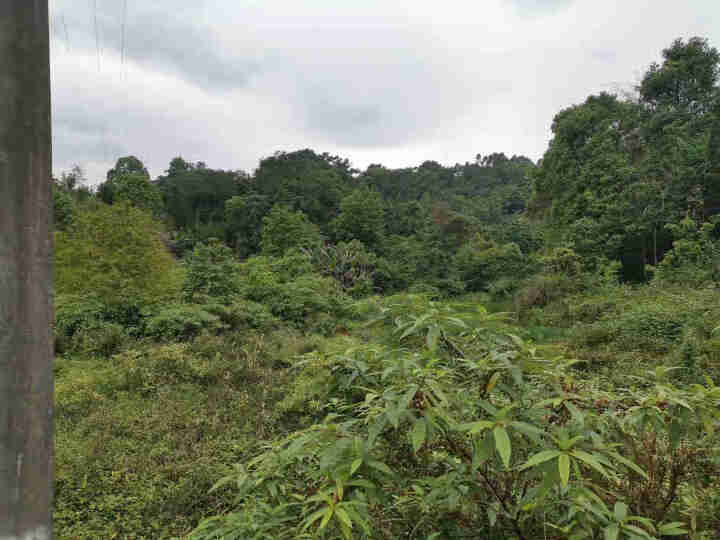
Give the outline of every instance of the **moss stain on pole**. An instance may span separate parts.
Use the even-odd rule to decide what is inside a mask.
[[[53,472],[52,403],[53,385],[52,362],[52,299],[53,287],[51,221],[52,202],[50,181],[51,169],[50,88],[48,0],[0,0],[0,540],[44,540],[52,537],[51,512]]]

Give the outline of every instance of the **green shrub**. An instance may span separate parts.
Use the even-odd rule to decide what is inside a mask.
[[[490,314],[480,306],[439,304],[418,296],[400,295],[381,301],[381,315],[375,322],[391,338],[385,343],[359,344],[352,340],[309,353],[296,363],[297,374],[279,409],[304,416],[295,431],[277,438],[253,459],[245,460],[215,485],[237,495],[233,511],[204,520],[190,537],[199,540],[235,535],[280,538],[399,538],[408,534],[423,538],[542,538],[549,529],[558,538],[622,537],[656,538],[686,534],[679,517],[692,509],[688,504],[675,504],[682,485],[702,463],[713,444],[711,422],[715,421],[718,390],[711,382],[683,389],[673,384],[672,370],[661,366],[645,373],[639,382],[623,373],[623,390],[613,391],[599,381],[578,378],[573,361],[558,355],[557,348],[540,348],[505,330],[503,316]]]
[[[460,248],[455,256],[453,263],[458,273],[459,278],[464,282],[468,292],[486,290],[491,282],[502,277],[519,279],[527,275],[530,271],[530,261],[527,255],[524,255],[518,246],[512,243],[499,245],[478,234],[469,242]]]
[[[313,265],[317,271],[323,275],[332,277],[338,281],[345,291],[355,298],[365,296],[371,293],[373,289],[373,281],[377,259],[376,255],[367,249],[363,243],[358,240],[353,240],[347,243],[343,242],[333,245],[319,246],[309,251]]]
[[[231,297],[238,291],[237,277],[238,266],[233,257],[232,250],[216,239],[211,239],[206,243],[196,244],[193,250],[185,259],[186,272],[183,292],[186,302],[201,302],[209,300],[224,302],[229,302]]]
[[[105,316],[106,308],[102,302],[92,297],[85,297],[77,295],[58,294],[55,299],[55,327],[54,325],[56,339],[69,338],[73,336],[77,331],[83,328],[96,327]]]
[[[78,212],[71,226],[65,231],[57,232],[55,236],[55,247],[56,290],[58,295],[71,295],[96,299],[107,306],[144,306],[168,300],[177,294],[180,286],[176,264],[162,241],[162,228],[148,213],[123,203],[110,206],[101,205],[97,209]]]
[[[169,304],[151,315],[144,321],[144,334],[159,340],[184,340],[192,338],[204,330],[215,332],[224,328],[219,316],[211,313],[200,306],[184,304]]]
[[[264,254],[275,256],[281,256],[291,248],[309,248],[318,245],[322,242],[322,236],[318,227],[310,221],[303,212],[296,212],[285,206],[277,204],[273,207],[263,220],[260,243],[261,249]]]
[[[263,304],[242,298],[238,298],[226,309],[224,314],[220,316],[224,323],[228,324],[232,329],[248,328],[262,330],[268,330],[280,325],[280,320],[271,313],[269,307]]]
[[[346,316],[350,311],[351,299],[345,295],[336,281],[330,278],[313,275],[304,275],[279,287],[276,295],[269,299],[268,304],[272,313],[276,316],[300,326],[303,326],[307,317],[312,314],[325,313],[340,317]]]
[[[688,286],[692,285],[696,286],[707,283],[717,283],[720,279],[720,247],[714,235],[716,227],[715,223],[705,223],[699,226],[696,222],[687,217],[678,224],[673,224],[666,226],[674,236],[673,247],[663,258],[655,270],[654,279],[660,282],[678,283]]]
[[[678,343],[682,337],[686,320],[686,315],[672,310],[665,309],[660,306],[640,306],[634,309],[622,313],[615,319],[614,324],[618,331],[617,346],[626,350],[647,350],[657,352],[665,352],[674,344]]]

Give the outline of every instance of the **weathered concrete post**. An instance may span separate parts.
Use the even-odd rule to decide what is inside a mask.
[[[46,540],[52,537],[51,516],[53,470],[52,399],[53,391],[52,350],[53,284],[51,225],[52,201],[50,181],[51,169],[50,89],[48,0],[0,0],[0,540]]]

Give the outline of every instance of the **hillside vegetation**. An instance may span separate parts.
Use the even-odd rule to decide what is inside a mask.
[[[669,537],[709,540],[720,536],[720,218],[720,54],[702,38],[674,41],[646,72],[633,99],[602,93],[558,113],[552,124],[553,137],[542,161],[494,152],[450,167],[429,160],[414,168],[390,169],[377,164],[359,172],[345,159],[307,149],[267,156],[253,173],[220,170],[174,158],[163,175],[153,180],[137,156],[121,157],[97,190],[86,189],[78,167],[54,181],[56,264],[56,467],[55,534],[58,538],[321,539],[657,539]]]

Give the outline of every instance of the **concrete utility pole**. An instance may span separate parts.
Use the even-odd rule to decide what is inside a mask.
[[[46,540],[52,537],[51,512],[53,473],[52,405],[53,401],[52,341],[53,287],[51,224],[52,211],[49,41],[48,0],[0,0],[0,540]]]

